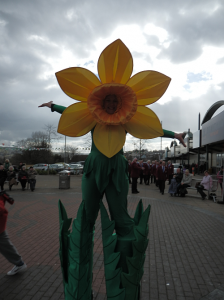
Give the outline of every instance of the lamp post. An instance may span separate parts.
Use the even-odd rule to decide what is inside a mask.
[[[200,173],[200,167],[199,169],[200,163],[200,153],[201,141],[200,126],[200,114],[199,112],[198,119],[198,124],[199,136],[199,140],[198,155],[198,176]]]
[[[222,200],[224,203],[224,173],[222,176],[223,178],[222,191]]]
[[[66,163],[66,135],[65,137],[65,145],[64,158],[64,163]]]
[[[161,160],[162,156],[162,135],[161,138],[161,148],[160,146],[161,150],[160,148],[161,152],[159,156]],[[162,125],[162,120],[161,122],[161,127]]]

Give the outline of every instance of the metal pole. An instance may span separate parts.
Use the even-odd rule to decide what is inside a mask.
[[[206,145],[206,168],[208,171],[208,160],[209,152],[208,154],[209,149],[208,151],[208,145]]]
[[[161,158],[162,156],[162,135],[161,138],[161,150],[160,148],[161,152]],[[161,122],[161,127],[162,125],[162,120]]]
[[[200,173],[200,167],[199,169],[200,163],[200,154],[201,140],[200,125],[200,114],[199,112],[198,119],[198,123],[199,137],[199,141],[198,156],[198,176]]]
[[[224,203],[224,175],[223,173],[223,178],[222,191],[222,200]]]
[[[190,153],[188,151],[188,168],[189,170],[189,165]]]
[[[64,159],[64,163],[66,163],[66,135],[65,137],[65,150]]]
[[[140,140],[140,161],[141,159],[141,138]]]

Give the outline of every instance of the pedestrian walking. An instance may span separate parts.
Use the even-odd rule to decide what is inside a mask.
[[[135,194],[139,193],[139,191],[137,189],[137,180],[140,176],[140,172],[144,169],[137,163],[137,158],[134,158],[131,166],[132,167],[131,171],[132,183],[132,193]]]
[[[35,189],[36,181],[36,177],[37,173],[35,169],[31,166],[29,169],[28,174],[29,182],[31,191],[34,191]]]
[[[160,191],[163,196],[164,194],[165,186],[165,182],[167,179],[167,167],[165,165],[165,161],[162,161],[162,163],[157,169],[157,178]]]
[[[28,180],[29,175],[28,174],[26,171],[26,167],[24,166],[23,165],[21,171],[19,171],[18,178],[19,182],[20,181],[22,188],[23,191],[25,191],[26,184]]]
[[[11,190],[13,185],[17,185],[16,176],[16,174],[13,167],[14,166],[10,166],[8,171],[7,174],[7,180],[9,183],[9,190]]]
[[[11,164],[9,161],[9,159],[6,159],[4,164],[4,168],[7,172],[8,171]]]
[[[169,186],[171,183],[172,177],[173,179],[174,171],[174,167],[172,163],[170,162],[172,161],[168,161],[167,170],[168,177],[169,183],[168,182]]]
[[[6,180],[7,176],[7,171],[5,170],[3,165],[0,165],[0,183],[1,191],[5,190],[4,189],[4,184]]]
[[[10,263],[14,264],[14,267],[6,274],[9,275],[15,275],[15,274],[26,270],[27,266],[22,259],[22,258],[15,247],[10,240],[6,230],[6,228],[8,213],[7,209],[5,208],[5,204],[6,200],[9,204],[13,205],[14,201],[7,193],[3,191],[4,192],[0,192],[0,252]]]

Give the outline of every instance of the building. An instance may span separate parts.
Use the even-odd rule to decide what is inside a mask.
[[[214,114],[224,103],[223,99],[213,104],[208,110],[205,115],[201,124],[200,123],[200,117],[199,120],[199,129],[192,134],[189,129],[185,138],[186,148],[182,145],[178,145],[175,140],[171,142],[170,149],[165,149],[165,159],[168,160],[169,159],[175,162],[190,164],[194,163],[202,166],[203,165],[205,169],[209,169],[211,173],[217,173],[220,167],[224,165],[224,111],[213,117]]]

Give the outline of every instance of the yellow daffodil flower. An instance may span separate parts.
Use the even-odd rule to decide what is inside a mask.
[[[163,74],[155,71],[142,71],[131,77],[133,69],[133,59],[129,50],[122,41],[118,39],[104,49],[99,58],[98,63],[98,70],[99,78],[90,71],[84,68],[76,67],[66,69],[56,73],[57,79],[62,90],[70,97],[80,102],[71,105],[64,111],[60,119],[58,127],[58,132],[67,136],[78,137],[86,134],[94,128],[93,137],[94,142],[99,151],[108,157],[112,157],[121,150],[125,142],[126,132],[140,139],[149,139],[158,137],[163,135],[161,124],[156,114],[145,106],[156,102],[163,95],[169,84],[171,79]],[[103,101],[107,95],[117,95],[118,103],[118,107],[115,113],[109,114],[104,110]]]

